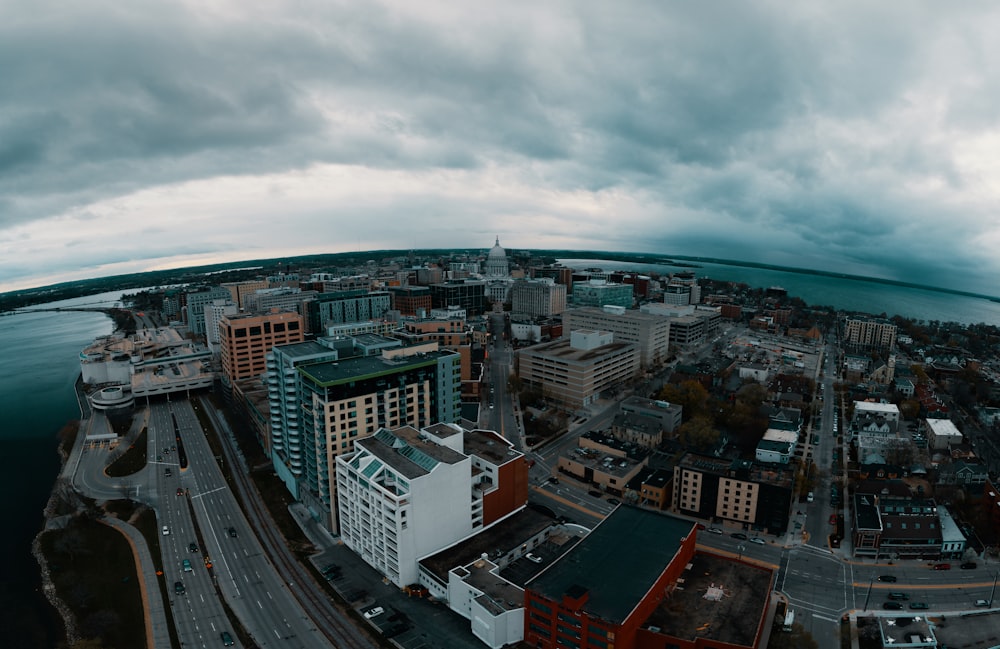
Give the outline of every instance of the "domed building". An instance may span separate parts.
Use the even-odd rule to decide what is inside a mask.
[[[487,278],[509,278],[509,266],[506,253],[504,249],[499,242],[499,237],[497,236],[495,245],[488,254],[484,267],[484,273]]]
[[[509,265],[505,249],[500,245],[498,235],[495,244],[488,254],[483,269],[485,278],[487,282],[486,292],[490,300],[496,303],[506,303],[513,281],[510,275]]]

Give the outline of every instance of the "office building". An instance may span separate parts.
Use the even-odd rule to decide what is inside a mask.
[[[633,286],[628,284],[614,284],[602,279],[591,279],[585,282],[573,282],[572,299],[573,306],[582,306],[601,307],[607,305],[628,308],[633,307]]]
[[[204,308],[216,300],[232,300],[231,293],[224,288],[216,286],[214,287],[200,287],[185,294],[186,310],[184,311],[189,330],[195,336],[204,337],[206,333]]]
[[[564,336],[568,336],[574,330],[595,330],[612,332],[616,341],[634,344],[637,348],[641,365],[648,368],[657,366],[665,362],[669,355],[670,335],[670,321],[665,318],[619,307],[610,306],[606,307],[584,307],[568,309],[563,314],[563,328]]]
[[[557,284],[551,277],[533,280],[519,280],[512,285],[510,295],[512,317],[532,318],[537,317],[549,317],[563,313],[566,308],[566,285]]]
[[[405,316],[426,317],[432,308],[432,300],[430,290],[427,286],[402,286],[389,288],[392,299],[392,308]]]
[[[248,310],[245,303],[247,296],[252,294],[259,290],[270,288],[267,279],[257,279],[244,281],[223,283],[221,287],[227,290],[233,303],[237,305],[242,312]]]
[[[479,280],[454,280],[446,282],[436,283],[429,286],[431,292],[433,308],[446,308],[454,306],[465,309],[470,317],[482,315],[488,310],[489,306],[486,282]]]
[[[303,341],[304,336],[302,316],[297,313],[276,311],[268,314],[249,314],[224,316],[219,323],[223,383],[230,387],[233,382],[259,376],[267,370],[267,355],[275,345],[281,345]]]
[[[219,324],[224,317],[233,316],[238,313],[238,307],[230,298],[215,300],[204,307],[205,331],[205,335],[206,345],[213,354],[217,354],[221,353]]]
[[[525,385],[539,387],[546,397],[571,409],[586,407],[596,401],[604,390],[613,389],[635,377],[640,367],[637,346],[631,343],[615,342],[611,332],[573,331],[571,337],[522,349],[518,354],[518,373]]]

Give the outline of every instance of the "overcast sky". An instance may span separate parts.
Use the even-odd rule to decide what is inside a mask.
[[[496,234],[506,248],[570,248],[720,257],[858,274],[996,294],[1000,260],[1000,6],[993,2],[689,2],[537,2],[378,2],[211,0],[150,2],[0,0],[0,291],[73,279],[225,261],[357,250],[492,246]]]

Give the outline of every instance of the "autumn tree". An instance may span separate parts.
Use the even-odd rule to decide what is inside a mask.
[[[706,416],[697,416],[682,424],[678,431],[680,441],[688,447],[700,450],[708,450],[717,443],[720,435],[719,431],[714,427],[711,419]]]
[[[709,394],[702,384],[694,380],[689,380],[678,384],[667,384],[660,390],[659,399],[683,406],[683,420],[688,421],[696,417],[708,415],[707,407]]]

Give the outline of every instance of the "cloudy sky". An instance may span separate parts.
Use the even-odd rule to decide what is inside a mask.
[[[1000,6],[993,2],[605,1],[391,2],[315,0],[70,1],[0,0],[0,291],[80,278],[223,261],[353,250],[491,246],[496,235],[507,248],[571,248],[717,257],[831,270],[1000,295],[1000,43]]]

